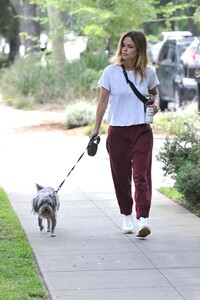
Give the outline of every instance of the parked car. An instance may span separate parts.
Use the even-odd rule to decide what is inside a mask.
[[[161,48],[166,40],[169,38],[174,38],[174,39],[182,37],[191,37],[192,35],[193,34],[189,31],[164,31],[162,32],[161,33],[161,41],[152,45],[150,48],[149,53],[149,57],[152,64],[157,64],[158,60],[159,53]]]
[[[161,112],[168,108],[168,103],[173,103],[175,109],[181,106],[185,101],[194,99],[197,92],[197,81],[193,78],[189,78],[185,77],[184,65],[181,59],[181,56],[185,50],[191,43],[194,39],[194,37],[187,37],[183,38],[175,39],[168,38],[164,43],[160,51],[157,64],[156,71],[160,84],[158,87],[160,99],[160,106]]]

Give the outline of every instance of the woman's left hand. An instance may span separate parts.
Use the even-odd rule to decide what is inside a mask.
[[[154,99],[154,115],[159,112],[160,108],[159,110],[159,96],[157,87],[156,86],[150,90],[148,90],[148,93],[152,95],[153,95]]]
[[[158,114],[159,109],[160,108],[156,105],[154,105],[154,116],[157,112]]]

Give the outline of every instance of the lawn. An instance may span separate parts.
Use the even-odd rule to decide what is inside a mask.
[[[21,226],[15,213],[12,208],[4,190],[0,187],[0,299],[5,300],[34,300],[49,299],[48,292],[44,284],[31,249]]]

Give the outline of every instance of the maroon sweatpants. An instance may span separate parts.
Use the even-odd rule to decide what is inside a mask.
[[[147,124],[143,124],[139,125],[134,125],[125,127],[113,126],[109,126],[107,140],[106,144],[110,159],[111,170],[116,194],[121,214],[130,215],[132,212],[133,203],[132,190],[132,174],[135,187],[134,199],[135,201],[136,218],[144,217],[148,217],[150,209],[152,192],[151,173],[152,154],[153,142],[153,136],[151,126]]]

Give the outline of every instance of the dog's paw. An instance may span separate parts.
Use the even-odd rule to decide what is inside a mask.
[[[53,233],[49,236],[51,237],[55,237],[57,236]]]
[[[50,232],[50,229],[47,229],[47,232]]]
[[[41,232],[44,228],[44,226],[40,226],[40,230]]]

